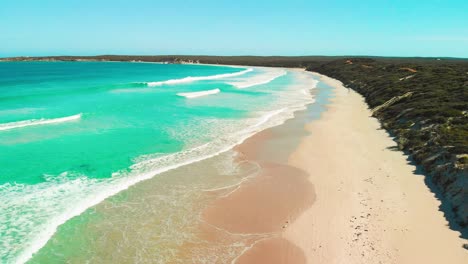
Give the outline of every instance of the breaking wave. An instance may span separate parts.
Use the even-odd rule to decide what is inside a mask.
[[[216,89],[201,91],[196,92],[178,93],[176,94],[179,96],[187,98],[193,98],[200,97],[208,95],[216,94],[220,92],[220,89],[216,88]]]
[[[147,85],[152,87],[153,86],[170,85],[184,83],[188,83],[196,81],[209,80],[210,80],[233,77],[242,75],[247,73],[253,71],[253,68],[248,68],[248,69],[241,71],[233,73],[219,74],[218,75],[204,76],[192,77],[190,76],[179,79],[174,79],[163,81],[152,82],[148,82],[146,83]]]
[[[57,123],[67,122],[80,119],[82,115],[82,113],[74,115],[65,117],[50,119],[40,118],[42,119],[34,119],[21,121],[6,123],[0,124],[0,131],[14,129],[23,127],[41,125]]]
[[[255,77],[240,81],[236,82],[233,82],[229,83],[237,88],[242,89],[254,86],[261,85],[269,83],[278,78],[287,74],[287,72],[283,70],[282,71],[278,71],[270,72],[266,74],[255,76]]]

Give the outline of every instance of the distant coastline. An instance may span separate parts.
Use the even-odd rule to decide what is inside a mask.
[[[354,59],[365,58],[394,63],[425,63],[433,61],[456,62],[464,63],[468,62],[468,58],[436,57],[390,57],[368,56],[216,56],[194,55],[98,55],[94,56],[26,56],[8,57],[0,58],[0,62],[3,61],[66,61],[89,62],[95,61],[106,62],[150,62],[178,64],[222,64],[226,65],[280,67],[303,68],[314,66],[319,66],[325,63],[331,62],[336,60],[354,58]]]

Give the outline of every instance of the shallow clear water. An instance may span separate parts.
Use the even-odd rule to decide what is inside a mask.
[[[88,257],[76,261],[91,259],[93,254],[89,253],[90,239],[100,233],[87,230],[90,235],[68,242],[65,237],[83,233],[83,223],[97,221],[94,227],[110,221],[98,221],[102,215],[94,213],[97,209],[86,210],[136,183],[164,172],[226,151],[249,135],[267,127],[278,124],[291,117],[292,112],[311,102],[311,96],[298,85],[297,73],[279,69],[222,67],[201,65],[171,65],[143,63],[78,62],[0,62],[0,198],[0,263],[24,262],[47,243],[33,261],[60,262],[79,252]],[[190,174],[184,178],[172,177],[184,189],[179,192],[167,188],[173,183],[153,180],[159,198],[164,197],[178,204],[155,203],[153,210],[168,211],[161,219],[190,219],[183,208],[192,208],[192,203],[199,198],[200,184],[190,184]],[[220,185],[215,176],[197,179],[204,189]],[[191,92],[210,91],[217,89],[217,93],[193,98],[181,96]],[[239,179],[228,173],[231,177],[223,179],[223,185]],[[110,201],[119,201],[120,194]],[[169,197],[179,197],[177,201]]]

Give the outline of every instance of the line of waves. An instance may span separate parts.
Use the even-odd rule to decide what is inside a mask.
[[[278,110],[259,113],[254,117],[247,119],[244,128],[233,133],[222,133],[211,142],[186,150],[171,154],[138,161],[130,167],[130,172],[125,171],[113,173],[112,178],[102,179],[89,178],[84,175],[77,175],[72,172],[65,172],[60,175],[45,177],[46,182],[32,185],[9,183],[0,186],[0,196],[3,200],[0,204],[0,222],[6,224],[0,227],[0,233],[6,234],[0,242],[0,251],[4,256],[3,260],[11,260],[15,263],[25,263],[31,258],[33,254],[40,250],[56,232],[58,227],[70,219],[81,214],[91,207],[139,182],[152,178],[161,173],[213,157],[230,150],[254,134],[271,127],[283,124],[287,120],[294,117],[294,112],[306,109],[307,105],[314,102],[313,95],[306,96],[298,89],[288,90],[280,92],[278,97],[285,99],[277,103]],[[9,235],[10,230],[16,230],[29,236],[35,234],[26,241],[17,241],[14,234]],[[15,252],[3,251],[1,248],[16,248]],[[306,86],[310,89],[315,88],[315,81]],[[25,224],[27,230],[22,230]]]
[[[201,91],[196,92],[178,93],[176,94],[179,96],[187,98],[193,98],[200,97],[208,95],[216,94],[220,92],[220,89],[216,88],[216,89]]]
[[[203,76],[193,77],[189,76],[184,78],[179,79],[175,79],[163,81],[151,82],[147,82],[146,84],[151,87],[156,86],[166,85],[170,85],[184,83],[188,83],[196,81],[208,80],[212,80],[226,78],[239,76],[247,73],[253,71],[253,68],[249,68],[240,72],[222,74],[207,76]]]
[[[0,131],[13,129],[25,127],[30,126],[42,125],[58,123],[67,122],[77,120],[81,118],[82,114],[80,114],[82,113],[74,115],[65,117],[50,119],[44,119],[46,118],[39,119],[35,119],[20,121],[1,124],[0,125]]]
[[[229,84],[234,86],[237,88],[242,89],[254,86],[261,85],[269,83],[278,78],[287,74],[287,72],[283,70],[281,71],[276,71],[262,75],[259,75],[249,79],[243,80],[245,81],[233,82],[229,83]]]

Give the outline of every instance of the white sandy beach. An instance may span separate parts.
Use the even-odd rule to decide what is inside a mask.
[[[309,173],[309,180],[314,186],[316,197],[314,203],[285,230],[284,236],[304,251],[308,263],[452,263],[468,263],[468,251],[462,248],[464,240],[459,237],[459,233],[450,229],[447,222],[439,208],[440,203],[424,182],[424,177],[415,173],[415,166],[408,164],[407,158],[402,152],[390,149],[396,145],[371,114],[362,96],[346,88],[338,81],[318,74],[313,74],[335,88],[335,96],[327,110],[320,119],[306,126],[311,134],[304,139],[298,148],[290,157],[290,164]]]

